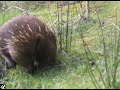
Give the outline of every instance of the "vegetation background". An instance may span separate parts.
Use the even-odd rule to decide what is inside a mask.
[[[35,16],[40,19],[47,23],[53,30],[56,33],[58,50],[57,55],[58,58],[62,63],[53,67],[46,67],[40,70],[33,76],[32,76],[25,72],[23,68],[18,65],[10,70],[8,70],[0,76],[0,83],[5,84],[5,89],[74,89],[120,89],[120,48],[120,28],[119,30],[120,24],[120,1],[0,1],[0,27],[2,25],[13,17],[23,14],[29,14]],[[1,56],[0,60],[2,60]]]

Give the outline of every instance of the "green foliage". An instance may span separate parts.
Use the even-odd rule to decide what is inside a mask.
[[[17,65],[16,67],[10,70],[6,71],[6,76],[0,80],[4,82],[5,82],[7,90],[8,89],[30,89],[28,88],[35,89],[39,89],[37,88],[44,89],[67,89],[72,88],[70,89],[76,88],[76,89],[80,88],[85,89],[94,89],[98,88],[107,89],[107,88],[120,89],[119,83],[120,83],[119,77],[120,79],[119,71],[120,73],[119,61],[120,57],[119,56],[119,40],[120,42],[119,34],[120,36],[119,27],[119,8],[120,2],[114,2],[102,1],[96,2],[90,1],[91,20],[89,24],[86,24],[85,19],[81,22],[79,22],[78,17],[80,4],[78,3],[74,5],[70,5],[70,6],[69,10],[70,14],[68,18],[68,21],[73,24],[76,20],[75,16],[76,18],[77,16],[78,23],[68,28],[68,34],[67,38],[68,46],[67,44],[68,51],[66,54],[66,37],[67,23],[66,25],[67,19],[67,14],[63,13],[68,11],[68,6],[66,6],[62,8],[56,9],[56,5],[57,5],[54,1],[53,6],[49,9],[52,11],[60,14],[59,20],[53,27],[57,34],[58,56],[58,60],[60,60],[62,64],[52,67],[46,67],[36,72],[36,74],[32,76],[25,72],[23,68]],[[51,25],[53,22],[57,17],[57,15],[53,13],[50,13],[47,7],[43,7],[42,9],[38,8],[32,11],[32,15],[36,16]],[[13,9],[9,10],[4,15],[3,12],[0,13],[0,25],[1,25],[8,20],[14,16],[20,15],[20,11]],[[85,14],[85,2],[83,2],[83,6],[82,9],[83,11],[82,16],[86,15]],[[60,40],[62,45],[62,50],[60,50]],[[95,9],[99,9],[99,13],[96,13]],[[115,7],[118,8],[117,13],[115,8]],[[60,35],[61,33],[61,37],[60,39]]]

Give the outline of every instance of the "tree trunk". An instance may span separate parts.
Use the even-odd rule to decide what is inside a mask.
[[[88,24],[90,20],[90,10],[89,5],[89,1],[86,1],[86,20]]]
[[[3,5],[3,1],[0,1],[0,9],[1,9]]]

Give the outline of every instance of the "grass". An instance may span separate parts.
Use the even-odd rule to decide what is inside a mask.
[[[54,89],[59,88],[57,89],[62,88],[60,89],[65,88],[63,89],[72,88],[84,88],[84,84],[89,82],[90,84],[90,78],[86,79],[85,79],[84,75],[88,77],[90,76],[87,73],[86,66],[79,64],[81,62],[77,61],[79,62],[77,65],[77,62],[71,63],[72,61],[70,62],[69,60],[70,63],[67,62],[69,61],[63,62],[65,63],[60,66],[57,66],[53,68],[45,68],[38,73],[36,75],[32,76],[22,71],[24,70],[21,67],[17,66],[16,69],[12,69],[10,70],[8,76],[7,74],[7,78],[10,79],[4,83],[6,83],[6,87],[8,87],[12,89],[13,88],[24,88],[28,89],[31,88],[35,89],[33,88],[51,89],[53,88]],[[92,85],[88,84],[85,88],[88,88]],[[66,60],[69,59],[68,57],[67,59],[63,56],[60,57],[62,57]],[[93,88],[92,86],[91,88]],[[13,77],[14,76],[16,77]]]
[[[40,70],[34,75],[32,76],[25,72],[23,68],[17,65],[16,67],[6,71],[4,78],[1,78],[1,82],[5,83],[7,89],[31,89],[75,89],[85,89],[106,88],[120,88],[119,84],[120,82],[119,77],[120,79],[119,71],[120,73],[120,67],[118,67],[116,73],[116,77],[117,79],[115,83],[112,82],[112,80],[115,76],[114,74],[115,69],[114,65],[115,63],[116,65],[115,60],[119,61],[120,57],[116,54],[120,51],[117,52],[118,48],[117,44],[119,45],[115,40],[119,40],[118,38],[116,39],[115,36],[115,31],[119,34],[119,30],[108,21],[110,20],[114,23],[116,22],[115,17],[116,19],[115,13],[112,12],[115,12],[114,6],[118,8],[118,16],[119,14],[119,8],[120,2],[110,2],[106,1],[102,2],[96,2],[94,6],[92,1],[90,4],[91,4],[91,18],[92,18],[91,22],[88,27],[84,22],[79,26],[76,24],[74,28],[72,36],[73,38],[72,43],[70,48],[69,46],[70,52],[65,54],[64,49],[60,54],[59,52],[58,58],[62,63],[60,65],[53,67],[46,67]],[[49,24],[51,24],[56,18],[56,16],[52,14],[47,14],[50,12],[45,8],[43,9],[37,9],[34,11],[32,11],[32,14],[37,16]],[[102,8],[102,11],[98,13],[101,21],[104,21],[105,23],[102,28],[104,28],[103,31],[104,36],[105,40],[105,43],[103,43],[103,37],[99,24],[98,18],[96,14],[93,13],[96,11],[94,11],[97,7]],[[12,12],[7,12],[4,17],[4,22],[5,22],[11,18],[11,17],[19,15],[20,13],[16,11],[10,11]],[[109,73],[107,73],[111,76],[109,78],[105,75],[107,75],[105,68],[105,54],[103,44],[107,45],[106,46],[106,55],[107,64],[109,68]],[[70,11],[71,11],[76,8],[77,8],[78,11],[79,4],[74,5],[76,6],[70,6]],[[4,24],[3,23],[2,13],[0,13],[0,25]],[[95,61],[97,65],[91,66],[89,66],[91,62],[91,61]],[[78,12],[73,11],[75,12],[72,12],[73,17],[77,15]],[[84,36],[82,40],[80,33],[82,32]],[[51,10],[56,11],[55,7],[52,7]],[[95,76],[94,78],[92,75],[93,81],[91,81],[91,80],[91,74]],[[62,9],[65,11],[67,10],[67,5],[66,7]],[[83,40],[85,41],[86,45],[83,46]],[[117,21],[117,25],[119,25],[119,17]],[[90,53],[86,48],[88,47],[90,51]],[[85,49],[86,49],[87,57],[85,54]],[[93,83],[95,79],[98,82]],[[85,7],[85,3],[83,3],[83,7]],[[65,15],[63,18],[66,21]],[[108,82],[107,78],[111,80]],[[83,9],[84,13],[85,9]],[[110,18],[108,17],[112,17],[112,19]],[[119,37],[119,35],[116,36]],[[58,40],[59,42],[59,37]],[[100,76],[102,75],[103,77]],[[59,47],[58,50],[59,51]]]

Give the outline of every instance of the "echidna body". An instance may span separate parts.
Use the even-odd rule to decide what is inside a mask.
[[[23,15],[15,17],[4,24],[0,29],[0,51],[2,55],[7,63],[8,68],[10,68],[14,66],[15,64],[19,64],[24,67],[27,71],[31,73],[35,71],[36,66],[38,66],[46,64],[55,63],[56,61],[56,48],[57,50],[56,42],[56,38],[54,33],[49,29],[47,25],[35,17],[26,15]]]

